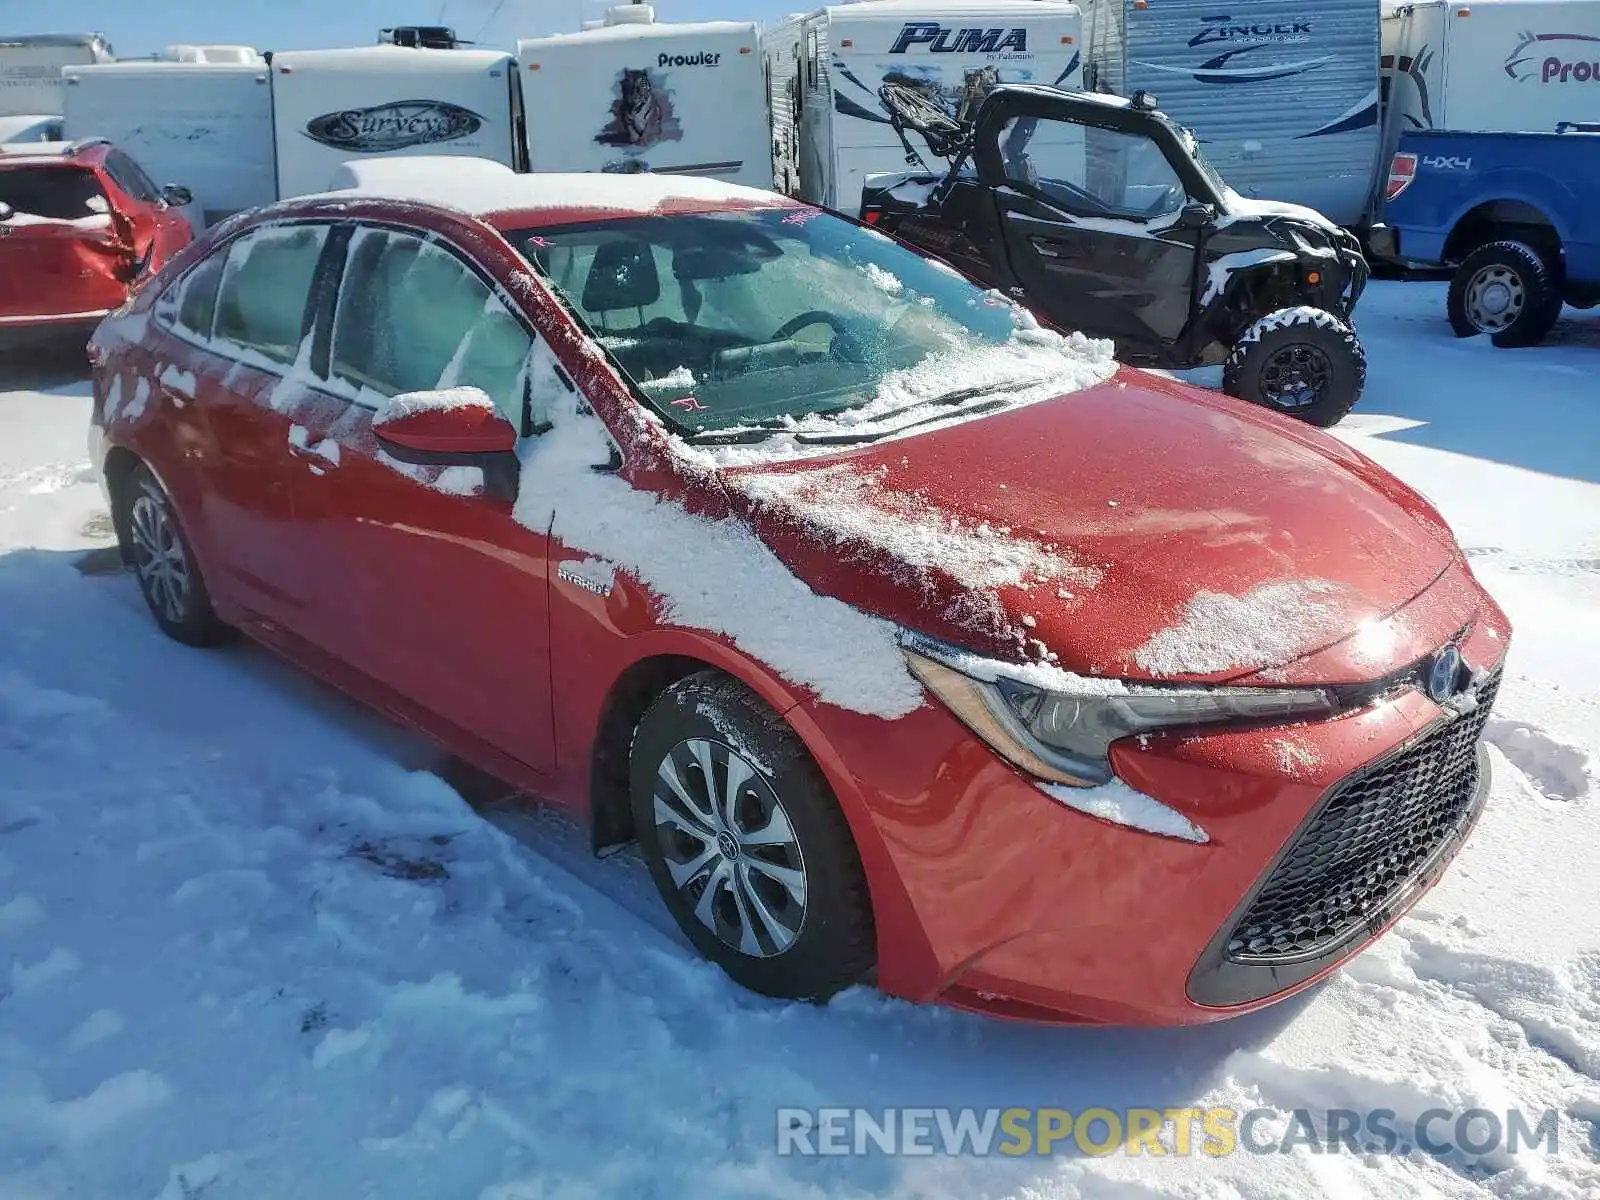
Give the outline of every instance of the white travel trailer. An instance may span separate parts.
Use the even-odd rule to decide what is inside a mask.
[[[244,62],[241,54],[236,61],[209,61],[201,57],[168,61],[135,61],[64,68],[65,129],[67,138],[106,137],[130,154],[153,178],[181,183],[192,192],[207,224],[239,211],[274,201],[277,195],[270,74],[263,58]]]
[[[527,119],[527,157],[530,170],[570,172],[646,172],[708,176],[762,188],[772,187],[772,163],[758,27],[752,22],[657,23],[648,4],[613,7],[598,26],[575,33],[520,40],[517,54]]]
[[[514,168],[522,166],[522,113],[514,60],[509,54],[491,51],[408,47],[387,44],[351,49],[276,53],[271,64],[278,195],[285,198],[322,191],[336,168],[347,160],[367,156],[469,156],[490,159]]]
[[[903,89],[941,107],[959,121],[998,83],[1031,83],[1076,90],[1081,84],[1081,18],[1078,6],[1046,0],[973,0],[963,3],[879,0],[871,3],[837,5],[785,18],[762,36],[773,131],[773,168],[780,191],[853,215],[859,211],[862,186],[868,176],[908,170],[941,170],[942,165],[919,135],[900,128],[884,100],[884,88]]]
[[[113,61],[111,46],[97,34],[0,36],[0,142],[60,140],[62,135],[63,95],[63,70],[66,66]]]
[[[265,66],[266,58],[253,47],[241,45],[210,45],[176,44],[167,47],[162,57],[165,61],[191,63],[218,64],[237,64]]]
[[[1156,97],[1162,111],[1194,131],[1207,157],[1235,190],[1249,197],[1305,204],[1343,225],[1358,225],[1366,216],[1380,154],[1379,6],[1377,0],[1237,0],[1221,6],[1212,0],[1079,0],[1085,14],[1085,86],[1126,96],[1143,89]]]
[[[1388,4],[1383,21],[1382,62],[1387,98],[1386,126],[1392,141],[1408,130],[1432,128],[1476,132],[1555,132],[1564,124],[1600,123],[1600,3],[1593,0],[1502,0],[1469,4],[1436,2]]]

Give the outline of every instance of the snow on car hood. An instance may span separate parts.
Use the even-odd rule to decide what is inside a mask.
[[[1226,188],[1225,199],[1231,216],[1242,218],[1289,217],[1315,225],[1327,231],[1338,233],[1338,227],[1320,212],[1305,206],[1290,203],[1245,197],[1231,188]]]
[[[1457,557],[1453,541],[1424,501],[1340,442],[1228,398],[1125,368],[1113,381],[1051,401],[812,462],[724,471],[725,485],[756,532],[816,592],[986,654],[1047,663],[1078,674],[1161,680],[1217,681],[1277,668],[1327,647],[1402,607],[1429,587]],[[1368,679],[1426,652],[1397,642],[1364,663]]]

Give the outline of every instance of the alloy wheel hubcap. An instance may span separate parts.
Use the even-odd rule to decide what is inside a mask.
[[[190,594],[190,574],[183,548],[164,496],[146,486],[132,506],[130,525],[136,569],[142,586],[158,610],[167,620],[175,623],[183,620],[187,612]]]
[[[696,738],[678,742],[659,763],[653,803],[658,836],[671,881],[696,918],[725,944],[749,956],[764,958],[782,954],[794,944],[804,923],[808,895],[807,872],[799,844],[782,802],[766,777],[745,755],[718,741]]]
[[[1329,357],[1318,346],[1299,342],[1281,348],[1269,358],[1262,371],[1262,390],[1264,398],[1273,406],[1284,409],[1306,408],[1316,403],[1330,383],[1333,370]]]
[[[1514,323],[1526,304],[1526,289],[1520,277],[1510,268],[1500,265],[1489,265],[1477,272],[1468,283],[1465,305],[1469,321],[1481,332],[1494,333],[1502,331]]]

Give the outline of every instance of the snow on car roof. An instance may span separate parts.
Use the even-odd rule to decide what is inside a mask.
[[[344,162],[336,171],[328,193],[337,197],[369,197],[434,204],[479,215],[497,212],[533,213],[549,210],[606,210],[626,214],[648,215],[676,202],[707,207],[794,206],[796,202],[775,193],[706,178],[660,174],[552,173],[520,174],[490,160],[459,157],[417,156]]]

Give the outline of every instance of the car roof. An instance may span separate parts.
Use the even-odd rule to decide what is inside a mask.
[[[110,148],[110,143],[102,139],[59,142],[0,143],[0,169],[15,166],[35,166],[68,163],[93,167],[101,164]]]
[[[548,173],[521,174],[493,161],[461,157],[417,156],[346,162],[336,172],[327,198],[344,199],[362,198],[428,204],[466,212],[500,228],[514,228],[581,219],[622,219],[638,216],[773,207],[800,207],[799,203],[776,193],[700,177],[662,174]]]

